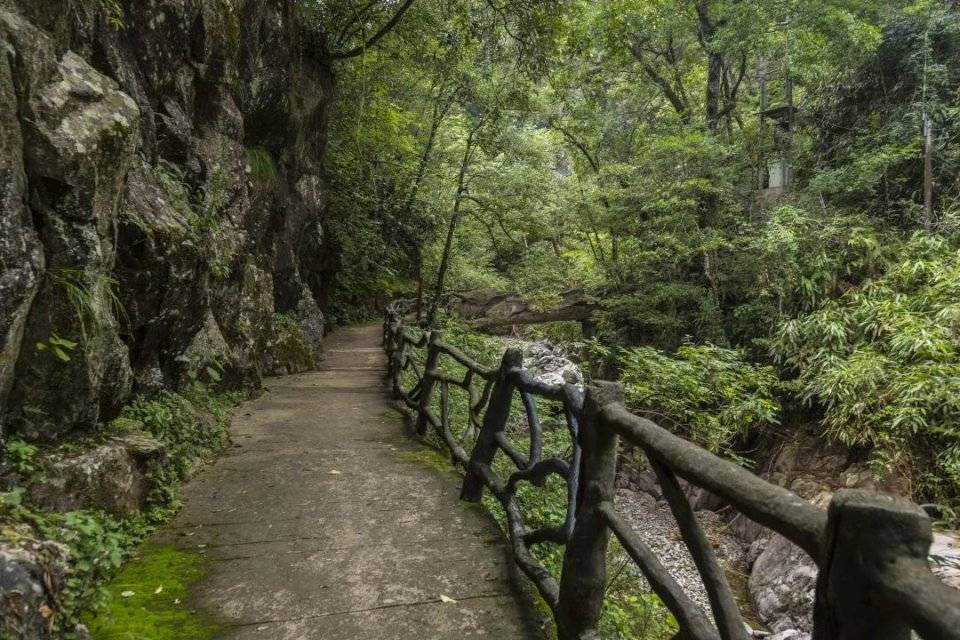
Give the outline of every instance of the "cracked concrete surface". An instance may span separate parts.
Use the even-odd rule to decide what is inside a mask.
[[[233,449],[185,489],[185,506],[163,541],[203,553],[208,559],[205,577],[196,587],[193,604],[222,622],[224,640],[442,640],[458,638],[534,639],[543,635],[510,578],[511,570],[502,537],[488,516],[458,505],[458,482],[453,478],[400,458],[397,453],[419,449],[406,435],[400,418],[390,411],[377,326],[340,330],[328,340],[327,358],[321,371],[271,380],[263,397],[239,407],[232,425]],[[457,600],[453,603],[441,602],[441,595]]]

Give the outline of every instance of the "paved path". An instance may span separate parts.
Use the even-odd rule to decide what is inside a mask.
[[[210,561],[195,594],[196,606],[226,623],[220,638],[232,640],[418,640],[484,637],[505,640],[539,637],[511,583],[505,547],[495,525],[483,514],[459,505],[456,478],[411,462],[409,452],[422,450],[407,437],[400,418],[389,407],[377,326],[336,331],[328,342],[323,371],[270,380],[266,395],[239,408],[232,425],[233,450],[186,488],[185,507],[174,523],[176,544],[203,549]],[[442,603],[440,595],[455,599],[456,603]]]

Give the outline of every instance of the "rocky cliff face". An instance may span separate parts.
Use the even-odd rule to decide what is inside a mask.
[[[198,377],[233,386],[256,385],[262,374],[310,366],[314,354],[289,353],[291,343],[315,351],[323,334],[322,307],[334,273],[337,255],[324,231],[320,170],[333,85],[332,72],[298,54],[296,28],[284,0],[0,0],[0,347],[0,431],[39,441],[89,430],[112,415],[134,392],[179,387]],[[290,338],[291,327],[308,335]]]

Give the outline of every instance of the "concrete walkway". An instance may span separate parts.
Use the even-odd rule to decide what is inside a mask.
[[[505,640],[541,637],[508,576],[510,568],[502,538],[489,517],[459,505],[456,477],[431,470],[409,459],[422,449],[407,437],[401,420],[389,407],[378,326],[341,330],[331,336],[323,371],[271,380],[266,395],[239,408],[232,425],[233,450],[186,488],[185,505],[169,537],[182,547],[201,551],[209,558],[205,576],[195,591],[195,606],[226,624],[220,638],[235,640],[413,640],[485,637]]]

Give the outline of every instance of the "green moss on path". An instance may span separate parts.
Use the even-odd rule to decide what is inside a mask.
[[[394,457],[401,460],[415,463],[422,467],[443,473],[452,474],[456,474],[456,468],[451,464],[449,460],[433,450],[425,449],[420,450],[397,452]]]
[[[218,627],[191,609],[188,603],[190,587],[202,577],[204,560],[200,555],[180,550],[172,546],[146,545],[139,557],[126,564],[108,586],[112,602],[94,618],[87,621],[93,639],[99,640],[206,640],[213,637]]]

